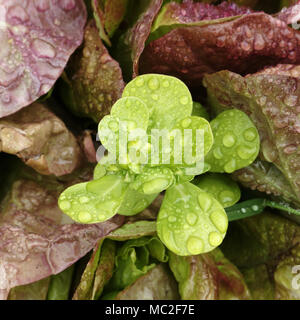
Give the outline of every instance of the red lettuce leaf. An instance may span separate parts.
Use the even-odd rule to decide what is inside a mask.
[[[76,181],[70,177],[65,183],[59,182],[54,178],[41,176],[26,169],[23,175],[27,172],[26,177],[15,181],[9,193],[1,204],[0,227],[0,298],[5,298],[10,288],[31,283],[62,271],[74,263],[92,249],[100,239],[104,237],[122,224],[124,218],[117,216],[104,223],[87,225],[72,223],[59,209],[57,205],[57,199],[62,190],[69,185],[90,178],[90,172],[76,172]]]
[[[31,103],[41,96],[49,91],[64,69],[70,56],[81,43],[83,35],[83,29],[86,19],[86,10],[83,0],[62,0],[52,1],[38,0],[34,1],[14,0],[0,0],[1,9],[0,20],[1,25],[0,34],[1,43],[0,66],[0,117],[6,116],[15,112]]]
[[[215,112],[219,113],[224,110],[233,108],[237,108],[247,113],[255,124],[259,132],[261,141],[260,159],[272,163],[280,170],[293,190],[298,200],[300,199],[300,186],[299,182],[300,164],[298,147],[300,139],[300,127],[299,108],[300,102],[299,98],[300,94],[300,78],[282,74],[280,73],[298,72],[291,67],[290,71],[284,70],[283,66],[278,66],[278,75],[273,67],[269,73],[265,70],[257,74],[251,75],[244,77],[229,71],[223,71],[213,74],[204,76],[204,84],[208,90],[209,101]]]
[[[126,80],[130,80],[133,74],[134,78],[138,73],[138,65],[139,59],[145,47],[145,43],[147,39],[150,34],[152,24],[163,3],[163,0],[150,0],[149,3],[140,15],[138,19],[135,23],[126,33],[120,40],[115,53],[116,56],[121,65],[126,78]]]
[[[300,35],[298,31],[291,28],[284,22],[262,12],[258,12],[229,18],[225,21],[221,20],[203,20],[177,27],[163,36],[149,43],[140,58],[139,69],[141,73],[160,73],[172,75],[180,78],[191,86],[200,86],[202,77],[206,73],[212,73],[219,70],[227,69],[241,74],[252,73],[268,65],[275,65],[279,63],[300,63]]]
[[[110,56],[99,35],[95,22],[91,19],[85,29],[83,46],[82,50],[78,50],[72,57],[63,77],[64,81],[60,89],[62,98],[65,104],[77,115],[92,118],[95,122],[99,122],[101,118],[108,114],[114,102],[120,98],[124,87],[124,83],[122,75],[122,71],[118,63]]]

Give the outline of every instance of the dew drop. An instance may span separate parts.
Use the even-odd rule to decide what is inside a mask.
[[[186,105],[187,104],[189,100],[187,96],[184,96],[180,98],[180,103],[184,105]]]
[[[220,193],[218,197],[220,201],[222,204],[226,204],[232,202],[234,200],[234,196],[233,192],[232,192],[228,190],[225,190],[221,192]]]
[[[150,79],[148,83],[148,87],[152,90],[157,90],[159,87],[159,81],[155,78],[151,78],[153,79]]]
[[[177,222],[175,221],[177,220],[175,216],[172,215],[168,217],[168,221],[171,223]]]
[[[185,119],[181,121],[181,125],[183,128],[187,128],[191,123],[193,121],[189,118],[185,118]]]
[[[204,246],[203,241],[202,239],[192,236],[187,240],[187,248],[189,252],[193,255],[196,255],[201,253],[203,249]]]
[[[69,201],[65,200],[64,201],[60,201],[59,206],[63,212],[64,211],[69,210],[71,207],[71,203]]]
[[[223,155],[220,148],[218,147],[214,149],[213,152],[213,156],[218,160],[222,159],[223,157]]]
[[[163,83],[163,87],[168,88],[170,85],[169,81],[165,80]]]
[[[143,192],[146,194],[153,194],[158,193],[164,190],[168,187],[169,183],[168,179],[158,178],[153,180],[152,180],[144,184],[143,185]]]
[[[140,78],[135,81],[135,85],[138,87],[142,87],[144,84],[144,80],[141,78]]]
[[[233,146],[234,146],[235,142],[236,144],[236,139],[234,135],[232,134],[225,134],[225,136],[224,136],[222,141],[224,146],[229,148]]]
[[[246,130],[245,130],[243,134],[245,140],[249,142],[250,142],[254,141],[257,136],[257,132],[256,132],[255,128],[250,128]]]
[[[153,100],[157,101],[159,98],[159,96],[155,94],[154,94],[151,96]]]
[[[32,48],[36,56],[44,58],[54,58],[56,55],[56,51],[54,47],[49,43],[43,40],[39,39],[35,39],[32,43]]]
[[[196,223],[198,219],[197,215],[193,213],[189,213],[186,215],[186,219],[187,223],[191,226],[194,226]]]
[[[74,9],[76,5],[75,0],[59,0],[59,4],[60,6],[63,10],[68,11]]]
[[[236,163],[235,159],[232,159],[226,163],[224,167],[224,171],[227,173],[231,173],[235,171],[236,169]]]
[[[85,212],[80,212],[78,215],[78,220],[83,223],[86,223],[91,221],[92,217],[90,214],[91,213]]]
[[[119,128],[118,122],[113,120],[114,121],[110,121],[108,125],[108,126],[112,131],[116,132]]]
[[[208,238],[210,245],[215,247],[220,245],[222,242],[222,238],[220,234],[216,232],[211,232],[209,235],[209,240]]]
[[[88,203],[89,202],[89,198],[84,196],[83,196],[79,198],[79,202],[82,204]]]
[[[198,200],[199,204],[203,211],[205,211],[205,212],[209,210],[212,204],[212,201],[210,197],[205,193],[198,195]]]
[[[47,11],[49,8],[49,0],[34,0],[34,3],[37,10],[41,12]]]
[[[251,158],[256,151],[256,148],[248,148],[244,146],[240,146],[237,150],[237,153],[240,158],[244,160],[246,160],[250,158]]]
[[[217,211],[213,211],[210,216],[210,219],[215,226],[220,232],[225,233],[227,229],[228,223],[227,217],[224,212],[223,212],[220,210],[215,210]]]

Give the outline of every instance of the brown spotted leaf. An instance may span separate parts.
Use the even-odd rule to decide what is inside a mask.
[[[4,118],[0,119],[0,151],[16,155],[23,160],[26,164],[42,174],[60,176],[68,174],[74,171],[82,162],[82,157],[80,148],[75,138],[62,121],[48,109],[45,105],[38,103],[34,103],[25,109],[21,110],[14,114]]]
[[[55,1],[37,0],[33,1],[15,0],[1,0],[0,3],[1,8],[0,19],[1,26],[0,31],[1,50],[0,59],[0,118],[9,115],[30,104],[42,95],[49,91],[61,74],[66,65],[69,58],[76,48],[81,44],[83,35],[83,30],[86,20],[86,10],[83,0],[59,0]]]
[[[71,58],[69,66],[64,76],[65,83],[61,88],[61,95],[66,105],[77,115],[91,118],[96,122],[109,113],[114,102],[120,98],[124,87],[122,72],[118,63],[110,56],[99,35],[95,22],[91,20],[86,27],[84,35],[84,41],[82,50],[76,52]]]

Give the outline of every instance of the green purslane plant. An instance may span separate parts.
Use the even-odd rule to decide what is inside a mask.
[[[210,123],[205,118],[193,114],[193,102],[190,92],[184,83],[175,77],[156,74],[145,74],[137,77],[125,86],[122,98],[118,100],[112,108],[110,115],[104,117],[99,124],[99,137],[103,146],[109,151],[101,158],[94,171],[94,180],[69,187],[59,197],[59,208],[79,223],[96,223],[108,220],[116,214],[127,215],[135,215],[148,207],[161,192],[166,191],[157,219],[157,234],[168,249],[181,256],[194,255],[210,251],[221,244],[227,231],[228,219],[224,207],[231,206],[239,200],[240,192],[236,184],[222,175],[204,176],[197,186],[191,182],[195,177],[208,171],[217,172],[231,172],[248,165],[255,160],[259,150],[259,137],[256,128],[246,114],[237,110],[229,110],[222,113]],[[159,135],[157,131],[166,133],[163,138]],[[161,139],[166,137],[166,145]]]

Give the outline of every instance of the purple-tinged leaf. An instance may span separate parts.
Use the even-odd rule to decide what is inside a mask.
[[[100,38],[95,22],[91,20],[85,28],[83,49],[75,53],[70,60],[69,68],[67,68],[63,78],[65,80],[64,84],[61,88],[61,95],[66,105],[77,115],[91,118],[97,122],[109,113],[114,102],[120,98],[125,85],[122,76],[122,71],[119,65],[109,54],[106,48]]]
[[[186,24],[183,28],[181,25],[159,38],[149,43],[140,58],[140,73],[162,73],[178,77],[191,86],[200,86],[202,77],[206,73],[212,73],[219,70],[227,69],[242,74],[253,73],[267,65],[275,65],[279,63],[290,63],[297,64],[300,60],[300,36],[297,30],[292,29],[284,22],[264,13],[260,12],[230,18],[226,21],[218,20],[202,20],[192,25]]]
[[[10,116],[0,119],[0,151],[16,155],[23,160],[26,164],[42,174],[48,175],[52,174],[59,176],[70,174],[81,164],[83,159],[79,145],[71,132],[67,128],[63,122],[44,105],[39,103],[35,103],[22,110]]]
[[[61,74],[66,65],[69,58],[76,48],[81,44],[83,35],[83,30],[86,20],[86,10],[83,0],[58,0],[54,1],[38,0],[33,1],[15,0],[1,0],[0,3],[1,8],[0,19],[1,26],[0,31],[1,50],[0,57],[0,118],[9,115],[28,105],[49,91]]]
[[[45,177],[32,173],[29,179],[22,179],[15,181],[10,192],[6,197],[1,205],[0,226],[0,298],[5,298],[10,288],[31,283],[54,274],[58,274],[89,252],[96,244],[100,240],[123,223],[123,217],[117,216],[104,223],[86,225],[73,223],[59,209],[57,205],[57,199],[61,191],[66,188],[67,183],[62,183],[53,178]],[[69,181],[68,184],[80,181],[81,174],[77,173],[77,180]]]
[[[300,138],[300,118],[299,120],[300,104],[300,78],[296,78],[291,76],[281,74],[283,67],[279,66],[280,71],[276,74],[276,69],[272,68],[269,75],[267,69],[260,73],[243,77],[237,74],[227,71],[223,71],[213,74],[204,76],[204,84],[208,90],[209,100],[214,111],[218,113],[227,109],[237,108],[248,114],[258,129],[261,141],[260,159],[274,164],[282,173],[290,185],[298,199],[300,199],[300,188],[299,179],[300,165],[298,149]]]

